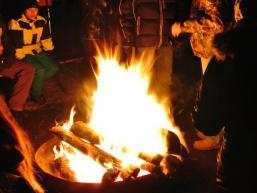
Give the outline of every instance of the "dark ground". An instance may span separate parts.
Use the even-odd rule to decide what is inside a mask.
[[[189,156],[185,161],[177,176],[170,180],[157,178],[139,181],[138,184],[128,184],[119,186],[115,186],[103,189],[89,189],[87,188],[93,185],[86,185],[88,186],[67,183],[52,177],[42,172],[42,180],[50,193],[78,193],[83,192],[87,193],[104,192],[126,192],[131,193],[135,192],[158,193],[168,192],[185,193],[212,193],[213,189],[214,189],[216,165],[216,150],[210,151],[198,151],[192,148],[192,142],[197,138],[195,135],[189,114],[193,98],[192,93],[193,86],[186,85],[180,95],[185,97],[184,111],[179,111],[175,117],[176,122],[185,133],[187,142],[190,150]],[[54,78],[46,82],[44,92],[49,104],[39,107],[33,109],[33,105],[28,103],[26,106],[25,116],[23,122],[24,127],[29,134],[36,149],[42,144],[54,136],[48,130],[58,122],[62,122],[68,119],[71,107],[78,102],[76,96],[81,91],[80,86],[81,81],[84,81],[84,77],[92,75],[88,71],[89,67],[82,61],[61,65],[61,69],[58,75]],[[77,119],[80,116],[78,112]]]

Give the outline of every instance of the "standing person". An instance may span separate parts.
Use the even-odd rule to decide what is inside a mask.
[[[33,193],[31,192],[39,193],[44,193],[44,190],[38,180],[34,166],[34,150],[32,146],[31,142],[28,136],[24,130],[19,126],[15,119],[12,115],[3,97],[0,94],[0,155],[0,193]],[[4,92],[0,86],[0,93]]]
[[[13,39],[15,44],[15,55],[18,60],[24,60],[29,63],[33,65],[35,69],[35,75],[32,86],[31,91],[31,99],[36,102],[40,104],[46,103],[46,99],[43,95],[42,91],[45,80],[46,80],[54,76],[57,72],[59,68],[57,63],[51,58],[49,54],[53,51],[54,47],[52,40],[51,35],[48,28],[47,22],[42,16],[38,15],[38,4],[36,0],[27,0],[23,2],[23,13],[20,18],[16,20],[12,19],[9,24],[9,28]]]
[[[0,54],[1,58],[0,69],[0,85],[2,88],[7,86],[6,84],[9,79],[11,79],[10,84],[10,88],[13,83],[14,84],[13,89],[11,89],[8,97],[8,106],[12,112],[17,118],[21,116],[25,104],[29,95],[30,90],[34,76],[35,71],[33,66],[25,63],[26,62],[15,60],[11,49],[9,43],[12,43],[7,41],[6,29],[3,21],[0,17]]]
[[[202,70],[202,74],[204,77],[205,71],[211,71],[214,69],[209,65],[213,65],[215,66],[217,62],[214,58],[212,47],[212,41],[215,35],[223,31],[224,27],[219,11],[220,2],[216,0],[194,0],[192,6],[191,15],[191,19],[183,22],[184,23],[174,23],[171,28],[171,32],[174,37],[178,37],[182,33],[187,33],[191,34],[190,39],[191,46],[193,51],[194,55],[200,58],[201,62]],[[223,130],[216,136],[205,136],[204,134],[197,130],[196,133],[200,140],[195,141],[193,145],[194,148],[200,150],[209,150],[218,148],[223,135]],[[207,69],[210,68],[210,70]]]
[[[132,1],[126,0],[119,0],[119,19],[122,37],[121,43],[123,48],[125,49],[129,59],[134,52],[139,58],[142,53],[153,55],[154,53],[156,59],[153,65],[153,77],[150,86],[159,100],[167,99],[168,104],[170,104],[170,94],[171,78],[173,62],[173,44],[170,38],[169,31],[170,25],[176,21],[182,21],[186,19],[189,14],[186,8],[189,1],[185,0],[152,0],[148,1],[136,0]]]
[[[218,72],[210,73],[205,78],[203,82],[203,88],[201,94],[201,99],[198,104],[198,108],[193,112],[193,116],[195,127],[207,135],[216,135],[224,126],[224,137],[221,148],[217,156],[217,193],[232,193],[239,190],[248,193],[252,193],[257,191],[256,183],[254,177],[257,172],[255,151],[256,143],[256,125],[251,123],[257,118],[254,112],[256,105],[256,73],[255,69],[256,63],[257,37],[257,0],[242,0],[239,6],[244,19],[239,20],[234,28],[228,31],[216,35],[214,41],[215,57],[224,61],[217,66]]]
[[[93,0],[95,1],[85,0],[87,1],[82,1],[81,3],[83,10],[83,17],[81,29],[81,37],[82,41],[85,51],[86,56],[90,63],[94,63],[94,57],[99,53],[97,53],[97,49],[96,47],[102,48],[101,46],[105,43],[107,43],[111,45],[107,45],[112,47],[111,43],[109,43],[114,41],[111,38],[115,37],[114,36],[114,20],[115,22],[114,15],[112,1],[104,0]]]

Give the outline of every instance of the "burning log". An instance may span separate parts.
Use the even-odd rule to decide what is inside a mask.
[[[62,156],[58,158],[54,161],[53,171],[54,170],[57,175],[65,179],[67,179],[71,181],[75,181],[77,180],[76,178],[76,174],[68,168],[69,160],[63,156]]]
[[[160,163],[158,160],[158,165],[156,162],[156,164],[149,162],[145,162],[145,163],[141,165],[141,169],[143,169],[155,175],[165,175],[171,177],[173,177],[178,169],[179,169],[182,163],[182,159],[181,156],[173,154],[167,154],[158,158],[161,158]]]
[[[56,126],[50,129],[50,131],[56,135],[57,137],[66,142],[72,146],[76,148],[93,159],[97,161],[104,167],[106,167],[104,163],[111,163],[113,167],[119,171],[120,176],[124,179],[132,178],[137,176],[140,170],[139,168],[134,166],[130,166],[127,168],[123,168],[122,165],[122,161],[108,153],[94,145],[82,140],[82,139],[78,137],[71,132],[65,130],[60,126]],[[111,176],[110,171],[107,172],[110,172],[105,175],[107,176]],[[104,180],[109,178],[105,177]]]
[[[93,129],[89,128],[85,123],[81,121],[76,121],[78,122],[74,122],[74,124],[72,126],[70,131],[75,134],[75,135],[88,141],[93,144],[98,144],[100,143],[100,139],[101,139],[98,134],[95,133]]]
[[[76,181],[76,173],[69,169],[69,161],[66,156],[65,156],[61,154],[55,158],[53,164],[51,164],[51,167],[55,174],[60,177],[66,179],[70,180],[71,181]],[[56,145],[53,147],[53,151],[56,152],[62,152],[62,145],[60,144],[61,145]],[[67,146],[66,149],[69,153],[74,153],[74,150],[69,146]]]
[[[161,173],[168,175],[175,172],[174,171],[180,162],[180,160],[176,158],[174,154],[185,154],[182,150],[182,146],[179,139],[177,135],[170,131],[166,129],[163,129],[163,132],[168,132],[166,138],[167,136],[168,146],[168,154],[164,155],[164,156],[159,154],[152,156],[149,155],[145,153],[141,152],[138,157],[146,161],[145,163],[141,165],[141,169],[143,169],[149,172],[153,173],[157,175],[161,175]],[[75,135],[88,141],[93,144],[98,144],[100,141],[100,137],[90,128],[83,122],[79,121],[74,123],[71,129],[71,130]],[[137,176],[139,169],[137,168],[130,168],[132,169],[127,169],[120,172],[120,176],[124,179],[132,178]],[[106,175],[105,178],[109,178],[110,179],[106,181],[108,181],[113,178],[113,174],[116,173],[112,170],[108,170],[105,175]]]
[[[111,163],[115,166],[115,167],[120,168],[122,163],[121,160],[120,160],[106,152],[94,145],[86,142],[72,133],[63,129],[61,126],[56,126],[50,129],[52,130],[49,130],[57,136],[57,137],[71,145],[79,150],[83,153],[91,157],[92,159],[101,161],[99,162],[102,163],[106,163],[104,162]]]
[[[163,156],[159,154],[155,155],[156,156],[151,156],[145,153],[141,152],[138,156],[140,158],[146,161],[147,162],[151,163],[155,165],[159,165],[161,161],[163,158]]]
[[[129,167],[120,171],[120,177],[125,180],[131,179],[135,179],[138,175],[140,171],[140,168],[133,166],[130,165]]]
[[[120,172],[118,172],[120,171],[114,168],[110,168],[112,169],[108,169],[104,174],[102,178],[102,183],[104,184],[108,184],[114,182],[118,177]]]
[[[158,176],[163,174],[162,171],[161,167],[158,165],[153,164],[148,162],[143,163],[140,167],[140,168],[149,172],[154,175],[157,175]]]
[[[115,168],[108,169],[103,176],[102,180],[103,181],[101,182],[106,184],[114,182],[118,177],[119,175],[123,180],[136,179],[140,171],[140,168],[131,166],[129,166],[129,168],[118,170]]]

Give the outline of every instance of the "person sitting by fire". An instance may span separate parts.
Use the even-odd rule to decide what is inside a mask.
[[[85,51],[86,56],[88,61],[92,64],[95,64],[95,60],[94,57],[96,56],[97,52],[96,46],[99,46],[101,49],[101,44],[102,44],[106,43],[111,44],[107,46],[112,46],[113,39],[114,35],[114,25],[115,23],[113,6],[111,1],[105,0],[98,0],[90,1],[92,0],[87,0],[82,4],[83,6],[83,10],[84,14],[82,21],[81,29],[80,34],[81,32],[81,38]]]
[[[11,41],[8,41],[8,39],[6,31],[7,31],[3,20],[0,15],[0,55],[1,59],[0,68],[0,88],[9,87],[9,93],[5,96],[8,102],[7,103],[11,111],[16,118],[21,119],[24,108],[24,106],[28,98],[33,79],[34,77],[35,71],[33,66],[22,61],[17,61],[15,58],[11,48]]]
[[[43,86],[45,81],[46,80],[54,76],[57,72],[59,68],[57,63],[53,59],[50,55],[53,51],[54,47],[49,29],[46,20],[42,16],[38,15],[39,10],[37,0],[27,0],[22,3],[23,7],[23,12],[20,18],[16,20],[12,19],[9,24],[9,29],[13,39],[15,48],[15,55],[18,60],[24,60],[29,63],[33,65],[35,69],[35,76],[32,84],[31,93],[31,99],[36,102],[40,104],[45,104],[46,100],[42,93]]]
[[[7,105],[3,96],[6,94],[6,90],[2,87],[0,87],[0,156],[0,193],[21,193],[19,192],[27,193],[33,193],[31,192],[40,193],[44,193],[44,190],[38,180],[34,166],[34,151],[30,140],[28,136],[24,130],[20,127],[16,120],[11,113]]]
[[[192,115],[195,127],[207,135],[215,135],[220,132],[221,128],[224,127],[224,135],[222,145],[217,157],[217,173],[216,180],[218,193],[232,193],[240,190],[246,193],[251,193],[256,192],[256,183],[253,177],[257,172],[255,155],[256,147],[256,127],[253,121],[257,118],[254,112],[256,105],[256,73],[255,69],[256,63],[257,37],[257,0],[242,0],[239,6],[243,18],[236,23],[235,27],[225,32],[218,34],[214,37],[213,47],[216,58],[223,61],[215,66],[216,70],[211,73],[206,74],[203,80],[203,86],[200,100]]]

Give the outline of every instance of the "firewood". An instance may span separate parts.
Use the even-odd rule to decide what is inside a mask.
[[[86,123],[85,123],[81,121],[76,121],[78,122],[74,122],[74,124],[72,126],[70,131],[73,133],[77,136],[86,140],[93,144],[99,144],[101,139],[100,135],[98,134],[92,129],[87,126]]]
[[[162,176],[162,170],[160,166],[158,165],[153,164],[149,162],[147,162],[143,163],[140,167],[140,168],[149,172],[154,175],[160,176],[161,174]]]
[[[114,168],[113,168],[106,170],[106,171],[103,176],[102,179],[102,183],[104,184],[108,184],[113,182],[118,178],[120,171]]]
[[[53,166],[52,166],[55,173],[62,178],[72,181],[77,181],[76,176],[76,174],[68,167],[69,163],[68,159],[63,156],[60,157],[53,161],[55,162],[54,163]]]
[[[61,126],[56,126],[52,128],[51,127],[50,131],[57,136],[57,137],[71,145],[90,157],[101,164],[105,167],[105,163],[111,163],[113,167],[114,168],[118,170],[119,170],[120,175],[123,179],[132,178],[137,176],[140,170],[139,168],[131,165],[127,168],[123,168],[122,165],[122,161],[110,154],[101,149],[94,145],[82,140],[82,139],[73,134],[72,132],[64,130]],[[110,174],[105,174],[108,175]]]
[[[161,161],[163,158],[163,156],[159,154],[152,156],[149,155],[145,153],[141,152],[142,153],[139,153],[138,157],[146,161],[147,162],[151,163],[155,165],[159,165]]]
[[[140,171],[140,168],[133,166],[129,166],[128,168],[120,170],[120,177],[124,180],[135,179],[138,175]]]
[[[57,136],[57,137],[66,142],[72,146],[76,148],[96,161],[99,160],[102,162],[103,160],[108,163],[110,163],[114,166],[118,168],[121,168],[122,161],[108,153],[94,145],[87,142],[78,137],[71,132],[65,130],[60,126],[57,125],[57,126],[51,128],[50,131]]]

